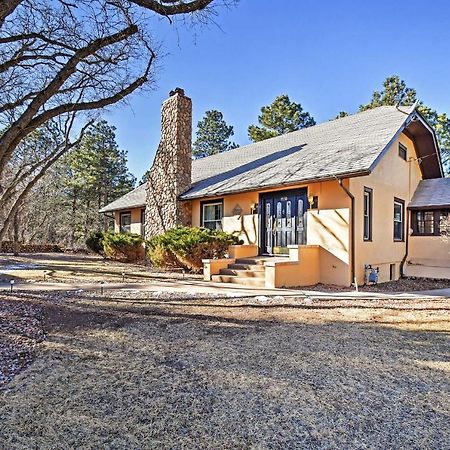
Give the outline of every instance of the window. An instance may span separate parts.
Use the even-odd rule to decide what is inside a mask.
[[[394,216],[393,220],[394,224],[394,241],[404,241],[404,201],[399,199],[394,199]]]
[[[363,239],[366,241],[372,241],[372,189],[365,187],[364,190],[363,218]]]
[[[201,222],[203,227],[215,230],[221,230],[222,228],[223,206],[223,202],[211,202],[207,203],[202,203],[202,218]]]
[[[399,143],[399,156],[406,161],[407,161],[407,147],[401,143]]]
[[[413,235],[420,236],[438,236],[446,231],[445,219],[449,216],[449,210],[418,210],[411,213],[412,221]]]
[[[450,234],[450,222],[449,224],[450,218],[450,210],[441,210],[443,211],[439,211],[439,235],[443,235],[443,234],[447,235]]]
[[[417,211],[416,214],[415,227],[417,234],[434,234],[435,230],[434,211]]]
[[[124,212],[120,213],[120,232],[127,233],[131,232],[131,212]]]

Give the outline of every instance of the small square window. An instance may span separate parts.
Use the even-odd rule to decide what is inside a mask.
[[[407,147],[401,143],[399,143],[399,147],[398,152],[399,150],[399,155],[402,159],[406,161],[407,159]]]

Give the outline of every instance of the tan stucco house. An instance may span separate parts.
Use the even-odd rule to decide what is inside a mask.
[[[446,244],[440,235],[440,221],[450,213],[450,179],[444,177],[440,155],[433,130],[414,107],[380,107],[198,160],[191,160],[191,100],[178,88],[164,103],[162,109],[162,136],[148,182],[103,208],[101,212],[114,214],[116,231],[142,233],[149,237],[178,224],[219,228],[239,236],[245,245],[231,247],[228,259],[205,261],[205,279],[270,287],[306,286],[321,283],[348,286],[354,282],[361,284],[374,277],[380,282],[398,279],[402,275],[442,278],[450,278],[450,244]]]

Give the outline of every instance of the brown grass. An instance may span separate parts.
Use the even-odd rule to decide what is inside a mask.
[[[48,339],[42,346],[41,356],[9,385],[9,391],[0,395],[0,449],[51,449],[236,448],[448,448],[450,411],[450,317],[448,301],[315,301],[299,300],[286,304],[258,305],[247,300],[160,300],[143,293],[114,293],[101,297],[90,294],[62,297],[25,294],[26,301],[39,303],[44,310]]]

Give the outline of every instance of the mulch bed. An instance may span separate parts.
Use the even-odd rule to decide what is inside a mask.
[[[405,293],[419,291],[427,291],[437,289],[450,289],[450,280],[440,279],[420,278],[410,277],[408,278],[402,278],[396,281],[386,282],[382,283],[359,286],[359,290],[365,292],[393,293],[398,292],[403,292]],[[349,287],[345,287],[333,285],[316,284],[318,285],[307,287],[302,287],[298,289],[305,290],[328,292],[332,293],[335,292],[346,292],[350,290]]]
[[[37,344],[44,339],[44,333],[42,325],[42,309],[38,304],[22,301],[13,295],[0,295],[0,391],[6,388],[6,384],[18,373],[29,365],[35,357]]]

